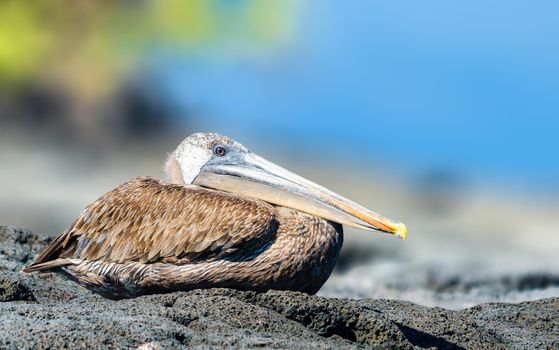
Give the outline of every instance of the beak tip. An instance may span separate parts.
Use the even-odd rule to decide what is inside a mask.
[[[394,232],[395,235],[399,238],[403,240],[405,240],[407,237],[407,228],[405,224],[401,223],[397,223],[395,226],[396,230]]]

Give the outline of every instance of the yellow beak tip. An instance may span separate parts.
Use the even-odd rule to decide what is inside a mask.
[[[407,237],[407,228],[405,224],[401,223],[397,223],[395,226],[396,230],[394,232],[395,235],[399,238],[403,240],[405,240]]]

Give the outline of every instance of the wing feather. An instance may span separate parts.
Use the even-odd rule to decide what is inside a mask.
[[[136,261],[147,263],[162,261],[172,261],[178,263],[185,263],[203,259],[214,259],[259,246],[274,237],[277,227],[274,208],[267,203],[235,195],[194,186],[185,186],[168,184],[153,178],[142,177],[131,180],[103,196],[86,208],[75,222],[60,236],[55,239],[39,256],[34,264],[28,267],[27,271],[40,270],[39,266],[50,266],[46,262],[64,259],[99,260],[110,262]]]

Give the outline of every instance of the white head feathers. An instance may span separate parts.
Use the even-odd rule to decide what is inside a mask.
[[[179,145],[175,151],[170,154],[165,165],[165,174],[170,182],[178,184],[191,184],[199,174],[202,168],[213,156],[212,150],[215,145],[220,144],[229,146],[233,146],[240,149],[247,150],[243,145],[225,136],[215,133],[196,133],[189,136],[183,141]]]

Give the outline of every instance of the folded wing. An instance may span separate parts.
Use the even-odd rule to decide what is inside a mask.
[[[167,184],[156,179],[143,177],[131,180],[103,196],[86,208],[75,222],[61,235],[54,240],[25,271],[46,270],[84,260],[122,263],[133,261],[145,263],[166,262],[178,264],[246,255],[247,251],[261,246],[274,239],[277,228],[274,208],[267,203],[200,187]]]

